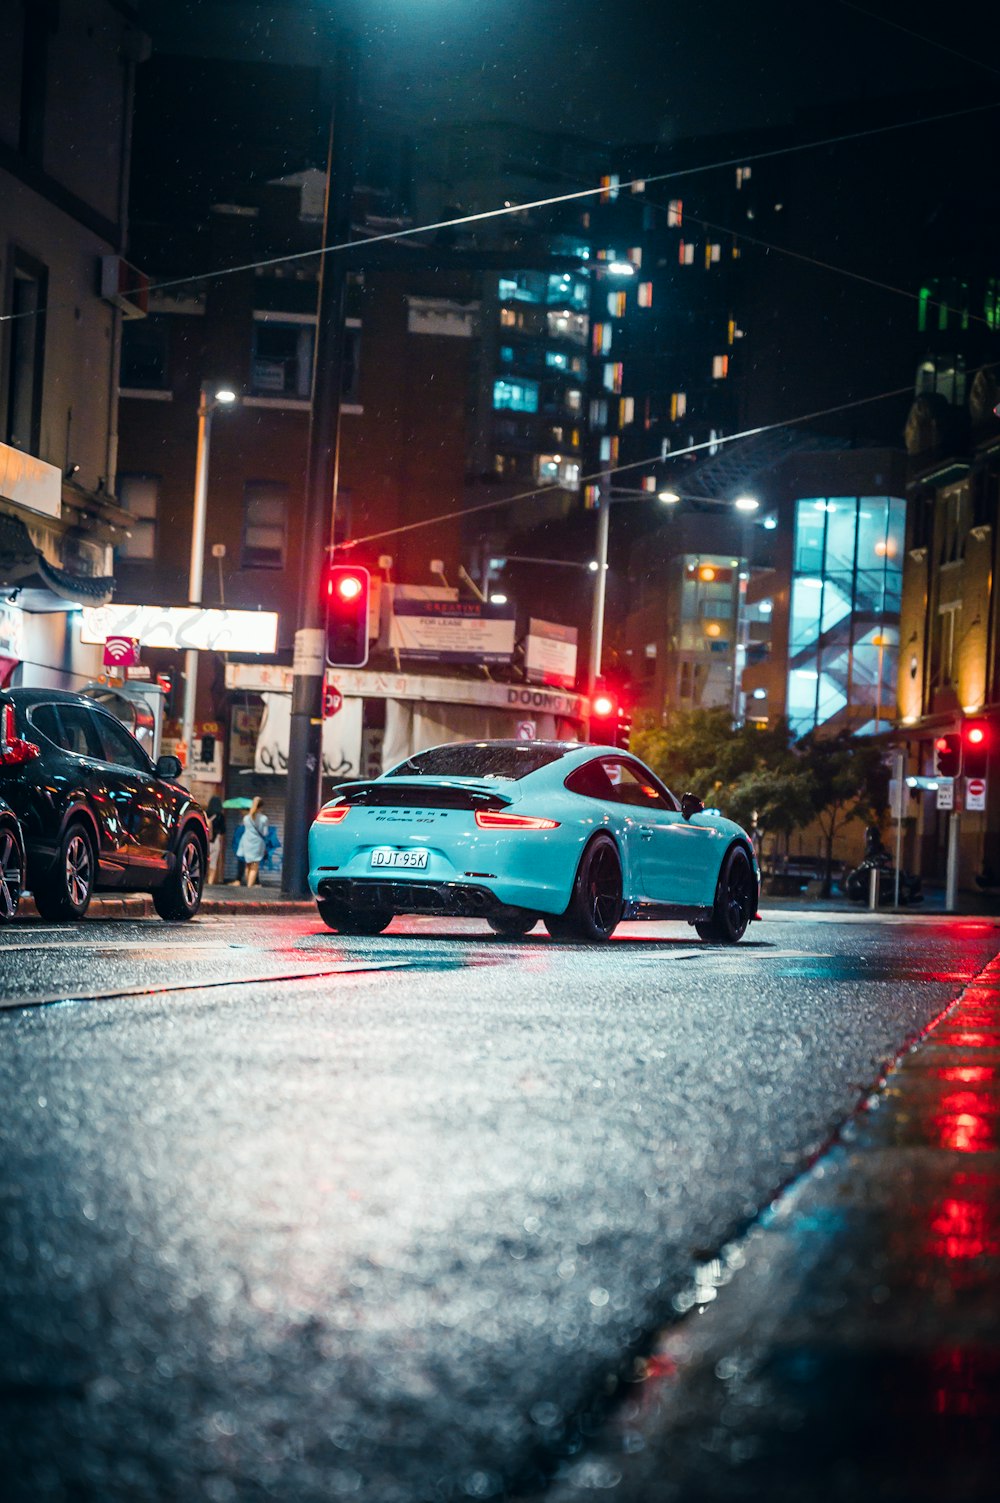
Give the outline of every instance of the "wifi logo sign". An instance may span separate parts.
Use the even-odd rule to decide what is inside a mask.
[[[105,642],[103,658],[104,665],[110,667],[131,667],[138,666],[140,661],[139,642],[137,638],[122,636],[108,636]]]

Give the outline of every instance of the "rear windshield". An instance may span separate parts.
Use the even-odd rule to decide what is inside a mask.
[[[527,743],[523,746],[467,743],[439,747],[416,754],[391,770],[388,776],[409,777],[415,776],[520,779],[557,760],[564,754],[562,749],[555,747],[543,747]]]

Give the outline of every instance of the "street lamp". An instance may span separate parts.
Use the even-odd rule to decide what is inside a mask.
[[[228,386],[215,387],[214,383],[201,385],[199,401],[195,483],[188,593],[190,605],[200,605],[202,601],[207,504],[207,490],[213,413],[218,408],[232,408],[238,401],[236,392]],[[197,685],[198,649],[188,649],[185,658],[185,689],[182,726],[182,739],[186,750],[187,768],[191,766]]]

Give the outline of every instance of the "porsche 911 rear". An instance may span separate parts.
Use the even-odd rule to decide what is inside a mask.
[[[495,784],[458,779],[439,782],[395,778],[347,787],[320,811],[309,837],[309,884],[316,898],[357,912],[410,913],[485,916],[505,905],[553,913],[562,911],[568,899],[575,861],[567,852],[567,836],[574,845],[576,840],[558,820],[519,808],[520,796],[514,784],[498,792]]]

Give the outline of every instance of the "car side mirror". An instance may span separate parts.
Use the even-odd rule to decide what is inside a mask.
[[[156,776],[161,779],[172,781],[180,777],[183,771],[182,764],[179,758],[171,754],[164,754],[159,757],[155,765],[154,771]]]
[[[692,793],[688,792],[682,795],[680,803],[682,816],[686,820],[690,820],[693,815],[704,811],[704,804],[702,800]]]

